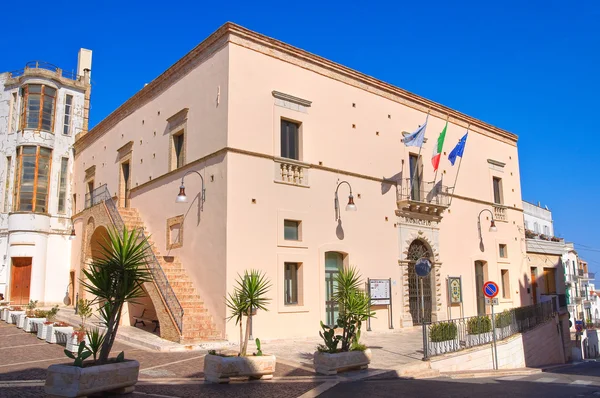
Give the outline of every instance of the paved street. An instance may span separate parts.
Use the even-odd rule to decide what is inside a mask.
[[[528,376],[508,376],[496,378],[458,379],[441,378],[420,380],[378,377],[357,382],[339,383],[319,396],[322,398],[327,398],[344,396],[371,397],[481,397],[489,398],[502,397],[600,397],[600,362],[586,362],[572,366]]]
[[[125,349],[127,358],[138,360],[141,364],[140,381],[131,397],[277,397],[302,398],[347,396],[392,397],[503,397],[507,396],[524,397],[557,397],[600,396],[600,362],[588,362],[528,376],[508,376],[495,378],[461,379],[440,378],[419,380],[400,378],[392,371],[394,358],[400,363],[409,365],[419,357],[398,347],[398,341],[412,338],[409,330],[405,336],[401,333],[371,336],[372,341],[386,342],[386,346],[374,346],[374,352],[381,356],[378,366],[373,366],[367,371],[346,372],[336,377],[317,376],[312,370],[308,356],[313,343],[312,339],[292,346],[285,356],[285,343],[274,341],[269,343],[278,356],[278,362],[274,379],[270,381],[234,381],[228,385],[204,384],[203,366],[204,354],[198,351],[184,352],[157,352],[117,342],[114,348],[115,353]],[[51,345],[15,327],[1,322],[0,327],[0,397],[44,397],[43,386],[47,368],[50,364],[67,362],[61,345]]]

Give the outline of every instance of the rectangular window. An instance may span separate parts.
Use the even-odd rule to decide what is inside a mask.
[[[286,240],[299,241],[300,239],[300,223],[299,221],[291,220],[284,220],[284,239]]]
[[[54,123],[54,109],[55,105],[56,89],[45,85],[35,84],[31,84],[24,87],[24,101],[23,116],[24,128],[36,130],[40,130],[51,131]]]
[[[292,159],[299,160],[299,131],[300,125],[296,123],[289,121],[285,120],[281,120],[281,157],[286,158]]]
[[[9,207],[9,196],[10,182],[11,160],[12,160],[11,156],[7,156],[6,169],[6,179],[5,183],[4,202],[4,211],[5,213],[9,212],[10,208]]]
[[[544,268],[545,289],[545,293],[548,294],[556,294],[556,282],[555,269],[553,268]]]
[[[49,188],[50,166],[52,152],[50,149],[36,146],[23,146],[18,149],[17,169],[18,171],[16,197],[16,211],[31,211],[44,213],[48,212],[47,205],[47,201]]]
[[[499,204],[503,204],[502,191],[502,179],[497,177],[493,177],[493,187],[494,199],[494,203]]]
[[[285,269],[284,291],[284,295],[285,305],[294,305],[298,304],[298,277],[300,265],[299,263],[286,262],[284,265]]]
[[[183,166],[184,164],[184,134],[183,132],[181,133],[173,136],[173,140],[175,159],[175,168],[179,168]]]
[[[500,244],[499,247],[499,256],[502,258],[507,258],[507,245],[505,244]]]
[[[68,173],[68,165],[69,159],[64,157],[61,160],[61,165],[59,181],[58,206],[58,214],[66,214],[66,205]]]
[[[19,93],[16,92],[12,93],[11,102],[10,112],[9,129],[9,133],[16,132],[16,131],[18,127],[18,112],[17,108],[18,104],[18,94]]]
[[[66,95],[65,96],[64,115],[63,128],[63,133],[64,135],[68,135],[70,134],[70,130],[72,111],[73,96],[68,94]]]
[[[501,271],[501,281],[502,297],[506,299],[511,297],[510,296],[510,290],[509,271],[504,269],[502,270]]]

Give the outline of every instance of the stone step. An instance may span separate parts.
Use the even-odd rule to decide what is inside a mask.
[[[186,331],[184,326],[184,331],[183,336],[186,343],[188,339],[211,340],[218,340],[222,339],[220,332],[212,330],[194,331]]]
[[[187,287],[175,286],[171,284],[171,286],[173,290],[178,297],[182,297],[185,295],[194,295],[198,297],[199,297],[194,287]]]
[[[181,304],[182,303],[195,303],[193,304],[202,303],[203,305],[203,302],[198,294],[184,293],[186,294],[178,294],[177,297]]]
[[[193,282],[192,282],[188,280],[184,280],[184,278],[180,278],[183,280],[177,280],[179,281],[172,280],[174,281],[169,280],[169,284],[174,288],[176,287],[181,288],[185,288],[194,287]]]

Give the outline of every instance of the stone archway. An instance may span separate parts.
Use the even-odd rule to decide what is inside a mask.
[[[82,270],[89,266],[94,257],[101,255],[100,244],[105,245],[105,239],[108,235],[108,231],[113,229],[114,225],[103,202],[99,204],[84,210],[79,216],[84,220],[85,225],[81,242],[80,253],[80,264],[79,275],[83,277]],[[154,282],[146,282],[143,287],[148,296],[142,300],[145,307],[148,307],[151,311],[151,315],[145,314],[145,316],[155,318],[160,324],[159,332],[161,338],[177,342],[181,341],[181,334],[170,315],[158,290]],[[122,319],[123,325],[133,325],[132,317],[141,315],[142,309],[137,307],[128,305],[124,310]],[[83,287],[80,282],[78,291],[80,297],[86,298],[90,299],[89,294],[84,291]],[[129,313],[130,306],[132,313]]]
[[[410,234],[402,243],[403,250],[401,252],[399,262],[403,283],[403,303],[402,326],[412,326],[421,324],[423,320],[428,323],[438,321],[442,306],[441,287],[441,265],[435,242],[426,235],[421,230],[416,233]],[[420,281],[415,271],[415,263],[422,258],[426,258],[432,263],[432,269],[429,277],[423,278],[424,306],[424,314],[421,310],[422,305]]]

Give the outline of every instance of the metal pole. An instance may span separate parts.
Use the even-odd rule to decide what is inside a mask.
[[[454,185],[452,188],[452,197],[451,195],[450,200],[449,207],[451,204],[455,193],[455,189],[458,177],[460,170],[461,165],[463,156],[460,156],[460,158],[456,176],[455,179]],[[468,134],[470,126],[470,122],[467,129],[467,134]]]
[[[491,307],[492,311],[492,322],[493,338],[494,358],[495,369],[498,370],[498,361],[497,346],[496,341],[497,341],[496,337],[495,324],[495,319],[494,306],[492,300],[494,299],[490,299]]]
[[[423,288],[422,284],[423,282],[422,278],[418,278],[420,279],[421,291],[421,305],[423,313],[421,320],[422,320],[422,330],[423,344],[423,348],[424,360],[427,359],[428,355],[427,338],[426,333],[426,323],[424,315],[424,299]]]
[[[417,281],[416,285],[417,291],[417,295],[416,299],[417,305],[417,312],[416,314],[417,318],[417,322],[421,321],[420,320],[421,314],[419,298],[420,297],[419,292],[419,280],[418,280]],[[417,279],[420,279],[419,278],[417,275]]]
[[[75,304],[75,315],[78,315],[78,304],[79,298],[79,294],[77,291],[76,295]]]
[[[370,298],[369,305],[369,313],[371,308],[370,290],[370,278],[368,278],[367,281],[367,291],[369,294],[369,300]],[[371,323],[370,318],[371,317],[367,318],[367,331],[371,331]]]
[[[389,288],[390,302],[389,306],[390,320],[390,329],[394,329],[393,324],[393,317],[392,298],[392,280],[393,279],[389,278]]]

